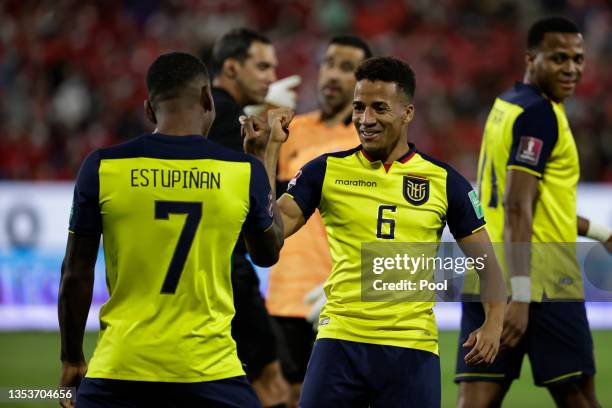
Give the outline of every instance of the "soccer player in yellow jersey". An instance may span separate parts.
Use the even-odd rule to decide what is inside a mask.
[[[486,367],[467,367],[463,361],[464,349],[458,348],[456,382],[460,382],[459,407],[499,407],[514,378],[519,376],[524,355],[529,355],[536,385],[547,387],[558,407],[598,407],[594,384],[595,371],[592,340],[586,315],[581,273],[576,260],[575,244],[577,233],[610,242],[610,231],[576,215],[576,187],[579,177],[579,161],[575,143],[562,102],[574,92],[584,67],[583,38],[575,24],[563,18],[547,18],[532,24],[527,37],[526,70],[523,80],[497,98],[486,123],[480,155],[478,182],[489,234],[494,242],[504,242],[500,249],[506,259],[512,290],[512,297],[506,312],[501,345],[508,350],[501,353],[493,365]],[[483,314],[479,304],[464,302],[462,315],[460,345],[474,328],[482,324]],[[475,292],[466,283],[465,293]]]
[[[59,302],[62,371],[60,385],[79,386],[76,403],[80,407],[184,407],[207,406],[256,407],[260,404],[245,377],[230,332],[230,325],[234,312],[230,274],[232,250],[241,230],[250,254],[259,265],[270,265],[276,262],[283,241],[282,224],[262,162],[251,156],[231,151],[206,140],[215,112],[207,70],[200,60],[190,54],[170,53],[156,59],[147,72],[148,98],[145,103],[146,116],[157,126],[155,132],[109,148],[96,150],[85,159],[77,177],[66,253],[62,268]],[[101,234],[103,238],[109,299],[100,310],[100,332],[96,348],[88,366],[83,356],[82,339],[92,294],[94,270]],[[62,401],[63,406],[72,406],[72,401]],[[270,120],[280,121],[280,117],[271,115]]]
[[[331,259],[322,219],[317,211],[299,231],[286,241],[277,264],[270,269],[266,306],[280,327],[282,334],[280,347],[286,349],[280,356],[284,375],[290,383],[292,392],[290,406],[296,406],[312,348],[316,335],[312,322],[317,321],[320,308],[325,300],[321,286],[331,271]],[[289,127],[290,137],[281,147],[278,164],[278,179],[285,186],[297,171],[309,161],[324,153],[346,150],[358,144],[358,135],[351,121],[353,95],[356,81],[353,74],[360,63],[371,56],[371,50],[363,40],[355,36],[343,35],[332,38],[329,42],[319,69],[318,89],[319,109],[294,117]],[[304,300],[308,293],[318,294],[308,305]]]
[[[442,230],[447,223],[467,255],[475,258],[487,253],[484,267],[480,271],[484,293],[492,296],[485,303],[487,318],[481,327],[475,330],[464,346],[472,349],[466,357],[468,364],[488,363],[494,360],[498,349],[507,292],[486,231],[479,204],[469,183],[452,168],[421,153],[408,140],[408,125],[414,117],[415,76],[410,67],[400,60],[387,57],[366,59],[356,70],[357,81],[353,101],[353,120],[362,145],[346,151],[322,155],[304,166],[289,184],[289,190],[277,201],[282,213],[286,238],[299,230],[318,207],[323,219],[332,257],[332,271],[324,287],[328,301],[321,312],[317,339],[309,362],[300,400],[300,407],[440,407],[440,375],[437,334],[432,302],[363,301],[362,296],[361,247],[368,243],[428,242],[438,245]],[[278,154],[280,142],[273,137],[267,147],[267,158]]]

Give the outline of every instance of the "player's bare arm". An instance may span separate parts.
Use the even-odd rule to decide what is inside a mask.
[[[62,264],[59,294],[58,312],[61,341],[61,353],[62,369],[60,381],[60,386],[67,387],[74,387],[78,385],[85,374],[87,367],[82,348],[84,332],[88,314],[92,299],[94,280],[94,270],[97,257],[100,239],[100,235],[79,235],[70,233],[68,237],[65,257]],[[65,407],[72,407],[72,401],[61,401],[61,405]]]
[[[502,336],[502,347],[515,347],[527,328],[530,297],[530,267],[533,211],[538,194],[538,177],[523,171],[514,169],[508,171],[507,176],[506,190],[504,194],[503,203],[505,214],[504,237],[505,250],[512,286],[512,299],[507,308]]]
[[[284,194],[278,199],[277,203],[283,217],[284,229],[284,236],[286,238],[297,232],[306,222],[305,218],[301,209],[292,197],[288,194]]]
[[[485,259],[484,268],[478,270],[483,307],[485,312],[485,320],[482,326],[470,334],[463,347],[472,347],[471,351],[465,356],[465,362],[469,365],[489,364],[494,361],[500,347],[500,339],[506,304],[507,293],[501,270],[488,235],[484,228],[472,234],[457,241],[467,257],[481,257]]]
[[[263,240],[261,234],[244,231],[243,235],[248,250],[254,262],[261,266],[271,266],[277,262],[279,254],[284,242],[284,235],[283,218],[274,199],[276,197],[275,188],[276,168],[280,146],[287,138],[287,128],[294,114],[290,109],[272,109],[268,114],[268,123],[257,117],[241,117],[242,129],[244,137],[244,148],[246,152],[255,156],[264,164],[271,188],[270,206],[273,213],[273,223],[263,234]]]

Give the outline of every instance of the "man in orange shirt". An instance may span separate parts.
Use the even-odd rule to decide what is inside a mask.
[[[266,304],[269,311],[279,324],[283,339],[279,352],[285,376],[292,386],[291,404],[296,407],[316,333],[311,322],[316,320],[324,299],[323,290],[313,306],[303,302],[308,293],[316,293],[331,271],[331,258],[322,220],[317,211],[300,231],[286,241],[278,263],[271,269]],[[318,90],[320,109],[294,117],[289,127],[291,136],[281,147],[278,165],[278,180],[285,184],[308,162],[324,153],[345,150],[359,145],[359,139],[351,120],[353,95],[356,82],[354,72],[362,61],[372,56],[370,49],[364,41],[354,36],[336,36],[329,43],[319,70]],[[282,193],[284,189],[279,189],[278,194]]]

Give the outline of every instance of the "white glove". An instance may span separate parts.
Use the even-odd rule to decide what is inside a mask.
[[[304,303],[312,305],[310,310],[305,319],[312,324],[314,329],[317,330],[318,325],[319,321],[319,316],[322,309],[326,302],[326,296],[323,288],[323,284],[320,284],[305,295],[304,299]]]
[[[294,88],[300,85],[301,81],[301,77],[298,75],[292,75],[272,83],[269,87],[265,100],[266,103],[278,107],[284,107],[292,109],[295,109],[297,100],[297,93]]]

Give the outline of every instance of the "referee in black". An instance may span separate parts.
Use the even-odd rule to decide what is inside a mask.
[[[268,38],[252,30],[242,28],[231,30],[216,41],[212,55],[212,65],[214,77],[212,93],[216,109],[216,117],[207,139],[242,153],[243,147],[239,117],[246,105],[263,105],[270,84],[276,81],[276,73],[277,61],[274,48]],[[283,376],[277,353],[276,339],[272,327],[272,322],[259,289],[259,280],[254,269],[246,257],[247,251],[243,240],[239,238],[232,257],[232,281],[236,314],[232,322],[232,334],[237,344],[238,355],[244,366],[248,377],[264,407],[285,407],[289,398],[289,387]]]

